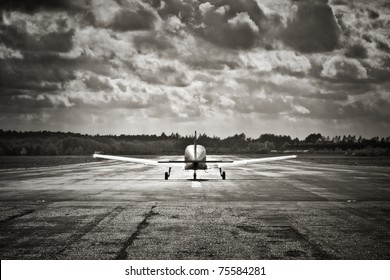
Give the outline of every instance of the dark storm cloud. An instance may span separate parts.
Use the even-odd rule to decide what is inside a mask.
[[[361,44],[357,43],[358,44],[354,44],[348,47],[345,53],[346,56],[349,57],[354,58],[358,58],[363,59],[368,57],[368,53],[366,48]]]
[[[76,61],[62,58],[56,55],[50,55],[46,54],[44,55],[25,55],[24,59],[2,59],[0,65],[0,86],[2,89],[2,93],[6,93],[10,90],[20,89],[21,90],[32,90],[49,91],[54,89],[52,84],[49,88],[42,82],[56,83],[60,83],[60,84],[75,78],[73,70]],[[59,86],[54,86],[56,90]]]
[[[109,26],[111,29],[118,31],[141,30],[148,30],[153,29],[154,25],[157,20],[156,15],[152,11],[148,10],[142,6],[139,6],[137,10],[123,10],[117,13],[114,18],[113,22]]]
[[[305,1],[300,1],[297,3],[298,9],[294,18],[289,22],[287,27],[284,31],[282,37],[284,41],[295,49],[307,53],[331,51],[339,47],[339,41],[340,31],[331,8],[328,4],[328,1],[314,0],[309,0]]]
[[[102,80],[97,77],[98,76],[92,75],[87,79],[85,80],[85,84],[87,87],[88,88],[95,91],[102,91],[111,90],[113,89],[111,85],[106,81],[108,80]]]
[[[390,53],[390,49],[389,45],[385,42],[381,40],[377,40],[376,45],[376,46],[378,49],[379,50],[389,53]]]
[[[73,42],[72,40],[74,33],[73,28],[66,32],[54,32],[42,35],[30,34],[24,31],[19,30],[17,27],[0,24],[0,41],[10,48],[17,49],[24,51],[37,52],[67,52],[71,50],[73,46]]]
[[[205,2],[199,6],[195,19],[200,21],[198,25],[193,25],[195,32],[211,42],[224,47],[236,49],[249,49],[257,45],[262,46],[268,45],[270,40],[272,45],[272,32],[281,27],[281,22],[280,17],[276,14],[266,16],[264,12],[254,0],[245,1],[222,0],[218,1]]]
[[[380,14],[376,11],[371,9],[367,9],[368,14],[370,19],[375,19],[379,18]]]
[[[171,16],[176,16],[182,20],[194,33],[217,45],[228,48],[237,49],[248,49],[254,47],[258,43],[264,46],[270,38],[268,33],[272,32],[281,26],[281,22],[280,17],[276,14],[266,16],[255,0],[243,0],[191,1],[172,0],[164,1],[155,0],[149,1],[163,19],[167,19]]]
[[[369,100],[360,97],[350,98],[350,101],[346,103],[331,99],[325,99],[319,100],[303,98],[296,98],[295,102],[303,106],[311,112],[301,117],[315,119],[354,120],[369,119],[373,121],[388,121],[390,114],[387,108],[390,106],[390,102],[378,94],[374,93]]]
[[[266,14],[256,0],[246,0],[188,1],[175,0],[163,1],[154,0],[149,2],[164,20],[172,16],[178,16],[196,34],[217,45],[228,48],[237,49],[249,49],[258,46],[271,50],[279,39],[299,51],[311,53],[330,51],[339,47],[339,41],[340,31],[331,8],[326,0],[294,1],[298,8],[294,17],[288,21],[287,28],[283,27],[282,16],[275,12]]]
[[[364,100],[358,100],[348,104],[342,108],[342,117],[346,118],[355,119],[369,119],[373,121],[385,122],[386,124],[390,118],[390,113],[388,109],[390,105],[390,100],[387,100],[377,94],[373,94],[373,95],[370,101]]]
[[[4,10],[9,11],[18,10],[23,12],[32,13],[36,12],[40,10],[58,10],[77,11],[81,11],[86,9],[90,4],[91,0],[0,0],[0,10]]]
[[[199,35],[216,44],[224,47],[240,49],[247,49],[253,47],[257,39],[259,30],[258,26],[256,24],[247,13],[239,13],[230,19],[227,13],[223,15],[218,14],[215,7],[210,7],[202,13],[204,20],[203,22],[205,25],[195,29]]]

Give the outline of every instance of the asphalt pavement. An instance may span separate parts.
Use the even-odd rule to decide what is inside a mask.
[[[390,167],[351,166],[330,164],[326,165],[303,162],[298,159],[226,169],[226,180],[222,180],[218,170],[198,171],[198,180],[192,180],[192,172],[174,168],[168,181],[163,180],[166,168],[110,161],[105,161],[54,167],[0,170],[0,258],[5,259],[390,259]]]

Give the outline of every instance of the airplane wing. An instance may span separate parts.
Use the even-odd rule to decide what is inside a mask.
[[[292,155],[288,156],[284,156],[272,157],[260,158],[244,160],[233,161],[231,162],[226,162],[216,163],[216,167],[218,168],[223,167],[238,166],[252,164],[263,163],[268,162],[281,160],[292,159],[298,157],[295,155]]]
[[[106,155],[100,154],[96,154],[96,152],[93,156],[93,158],[98,158],[114,160],[130,162],[134,163],[138,163],[146,165],[159,165],[157,161],[153,160],[144,159],[138,158],[134,158],[118,156]]]
[[[185,162],[183,161],[160,161],[152,160],[137,158],[126,157],[120,156],[116,156],[99,154],[95,153],[92,158],[97,158],[122,161],[147,165],[152,165],[156,166],[161,164],[162,163],[167,163],[169,167],[183,167]]]
[[[98,154],[95,153],[93,156],[94,158],[98,158],[114,160],[136,163],[147,165],[152,165],[156,166],[162,164],[166,164],[170,167],[183,167],[187,163],[192,163],[196,161],[172,160],[158,160],[160,161],[146,159],[117,156]],[[287,156],[271,157],[252,159],[235,161],[229,160],[207,160],[202,162],[211,164],[210,168],[217,168],[234,166],[238,166],[252,164],[262,163],[281,160],[291,159],[297,157],[296,155]]]

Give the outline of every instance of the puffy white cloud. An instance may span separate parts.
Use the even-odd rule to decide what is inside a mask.
[[[23,58],[23,56],[19,50],[16,50],[8,48],[3,44],[0,44],[0,59],[11,58],[19,58],[19,59]]]
[[[325,77],[337,79],[367,79],[367,71],[359,61],[355,59],[347,58],[339,56],[332,57],[323,64],[323,69],[321,75]]]
[[[233,109],[236,104],[237,103],[233,100],[227,97],[223,96],[219,96],[219,106],[224,109]]]
[[[228,20],[228,24],[234,29],[240,29],[244,27],[249,27],[251,31],[255,33],[259,32],[259,29],[255,22],[252,20],[247,12],[243,12],[236,14],[236,16]]]
[[[165,27],[167,31],[171,32],[176,34],[177,33],[183,28],[185,27],[185,24],[182,23],[180,19],[176,16],[170,16],[165,22]]]
[[[101,26],[109,26],[114,20],[116,15],[122,11],[122,7],[119,5],[117,1],[113,0],[95,0],[91,2],[92,9],[91,7],[91,10],[94,17],[94,19],[93,17],[95,23]]]
[[[302,114],[308,114],[311,112],[308,109],[300,105],[294,105],[294,109],[297,113]]]
[[[208,2],[204,2],[206,3],[202,3],[199,5],[199,9],[202,15],[205,16],[207,13],[215,8],[216,7]]]
[[[298,55],[294,52],[290,51],[269,51],[255,50],[250,52],[241,52],[239,56],[241,61],[242,65],[248,68],[256,70],[263,72],[278,71],[282,70],[287,71],[291,73],[307,73],[311,69],[311,65],[310,60],[303,55]]]

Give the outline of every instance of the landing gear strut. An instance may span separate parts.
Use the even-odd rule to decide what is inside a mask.
[[[170,166],[168,172],[165,172],[165,180],[169,180],[168,179],[170,176],[171,171],[171,167]]]
[[[221,167],[220,170],[220,174],[223,180],[227,179],[226,178],[226,172],[224,171],[222,171]]]

